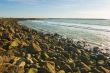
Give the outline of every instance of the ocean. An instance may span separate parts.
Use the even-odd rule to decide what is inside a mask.
[[[110,20],[104,19],[41,19],[39,20],[33,20],[19,21],[20,24],[36,30],[39,31],[51,33],[57,33],[63,36],[63,37],[67,37],[77,41],[86,41],[90,43],[96,44],[102,48],[103,52],[108,53],[110,53]]]

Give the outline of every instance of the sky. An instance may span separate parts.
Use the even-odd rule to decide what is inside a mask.
[[[0,0],[0,17],[28,17],[45,18],[103,18],[110,19],[110,0]]]

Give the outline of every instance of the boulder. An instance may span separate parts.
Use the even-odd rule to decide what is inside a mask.
[[[101,71],[96,68],[93,68],[92,71],[94,73],[103,73]]]
[[[23,67],[23,69],[26,63],[25,62],[21,62],[19,65],[19,67]]]
[[[55,63],[51,61],[47,61],[45,66],[46,70],[50,73],[56,73],[55,67]]]
[[[28,46],[28,44],[24,41],[22,39],[21,44],[23,46]]]
[[[67,61],[67,63],[71,64],[75,62],[74,61],[72,58],[69,58]]]
[[[11,58],[5,55],[3,55],[2,58],[4,63],[8,63],[11,59]]]
[[[13,65],[9,63],[4,63],[2,66],[2,68],[0,68],[0,73],[17,73],[18,71],[18,67],[15,65]]]
[[[97,53],[99,51],[99,47],[93,47],[93,52]]]
[[[15,33],[14,28],[11,27],[10,30],[12,33]]]
[[[0,32],[0,38],[2,36],[2,32]]]
[[[32,59],[31,54],[26,54],[28,55],[27,58],[27,59],[31,64],[34,63]]]
[[[21,57],[15,57],[14,60],[13,64],[16,64],[18,60],[19,62],[20,58]]]
[[[0,55],[0,65],[4,64],[3,63],[3,59]]]
[[[0,52],[7,51],[1,47],[0,48]]]
[[[37,73],[38,71],[38,70],[34,68],[30,68],[28,71],[28,73]]]
[[[73,72],[73,71],[70,65],[69,65],[65,63],[64,64],[62,67],[65,71],[65,73]]]
[[[63,70],[61,70],[56,73],[65,73],[65,71]]]
[[[96,62],[100,65],[104,65],[105,61],[103,60],[99,60]]]
[[[43,50],[48,51],[49,49],[49,45],[46,43],[41,43],[41,48],[43,48]]]
[[[55,50],[64,51],[64,49],[60,46],[55,46]]]
[[[12,41],[10,47],[9,45],[9,49],[11,49],[15,47],[19,46],[20,42],[17,38],[16,40]]]
[[[24,67],[19,67],[18,69],[18,73],[25,73]]]
[[[44,39],[47,40],[50,38],[48,36],[44,36]]]
[[[91,68],[83,62],[81,62],[81,64],[84,68],[86,71],[91,71]]]
[[[44,51],[42,57],[45,59],[49,59],[49,55],[45,52]]]
[[[39,47],[41,46],[39,46],[34,43],[32,43],[32,48],[37,52],[41,52],[43,50]]]
[[[102,66],[100,66],[100,70],[101,70],[105,73],[110,73],[110,70],[107,69]]]

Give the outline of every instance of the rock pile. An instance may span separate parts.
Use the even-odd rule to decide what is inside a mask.
[[[95,49],[92,51],[84,49],[85,47],[85,46],[84,42],[79,42],[81,41],[75,42],[72,40],[67,38],[67,39],[64,38],[58,34],[57,33],[53,34],[45,34],[41,32],[38,32],[32,29],[30,29],[24,26],[19,25],[16,20],[7,19],[9,20],[7,20],[4,19],[0,20],[0,73],[110,73],[110,58],[108,55],[101,52],[98,47],[94,47],[93,49]]]

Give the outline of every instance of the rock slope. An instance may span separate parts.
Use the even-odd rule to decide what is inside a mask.
[[[79,42],[81,41],[75,42],[73,40],[66,38],[66,39],[56,33],[54,34],[45,34],[41,32],[38,32],[32,29],[28,28],[24,26],[19,25],[16,20],[12,19],[1,19],[0,22],[0,73],[110,73],[110,59],[108,55],[101,52],[98,47],[94,47],[92,51],[84,49],[86,45],[85,44],[84,42]]]

